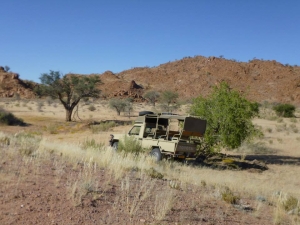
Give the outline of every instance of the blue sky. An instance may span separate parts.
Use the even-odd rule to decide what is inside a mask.
[[[247,61],[254,58],[269,60],[276,60],[284,64],[300,65],[300,1],[258,0],[247,1],[235,0],[217,0],[213,1],[191,0],[102,0],[53,0],[49,1],[41,0],[22,1],[18,0],[1,0],[0,28],[0,66],[8,65],[12,71],[20,74],[21,79],[38,81],[41,74],[46,73],[50,70],[58,70],[65,74],[70,72],[83,74],[100,73],[110,70],[116,73],[133,67],[154,66],[186,57],[198,55],[207,56],[223,56],[228,59],[235,59],[239,61]]]

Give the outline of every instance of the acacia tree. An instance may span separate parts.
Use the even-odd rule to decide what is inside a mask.
[[[100,91],[96,86],[101,82],[98,76],[80,76],[72,74],[68,75],[63,75],[58,71],[54,71],[50,70],[50,73],[44,73],[40,76],[41,84],[35,90],[36,94],[40,96],[49,96],[54,99],[58,99],[64,107],[66,111],[66,121],[71,121],[73,110],[82,98],[91,97],[95,98],[99,97]]]
[[[158,100],[160,96],[160,94],[156,91],[149,91],[145,93],[143,97],[149,101],[154,107],[155,105],[155,104]]]
[[[120,115],[120,113],[125,111],[125,110],[128,105],[128,101],[124,99],[114,98],[109,101],[109,107],[115,110],[116,110],[117,114]]]
[[[167,91],[162,92],[160,96],[161,107],[162,109],[168,111],[166,112],[171,112],[179,107],[178,97],[179,97],[178,93],[170,91],[167,90]]]
[[[245,139],[250,139],[255,136],[261,134],[254,126],[252,123],[252,118],[258,114],[258,103],[252,103],[239,94],[239,92],[232,90],[227,83],[223,82],[218,86],[214,87],[213,93],[206,98],[201,96],[194,99],[190,111],[191,115],[195,115],[207,120],[207,126],[203,142],[200,147],[200,151],[207,153],[213,152],[218,150],[221,148],[233,149],[239,147]]]

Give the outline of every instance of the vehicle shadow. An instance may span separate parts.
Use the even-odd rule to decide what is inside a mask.
[[[245,160],[251,161],[253,160],[257,160],[262,161],[267,164],[287,165],[300,165],[300,157],[285,156],[279,155],[270,155],[264,154],[266,155],[247,155],[245,158]]]

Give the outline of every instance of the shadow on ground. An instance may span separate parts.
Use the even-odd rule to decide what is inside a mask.
[[[245,159],[248,160],[257,160],[265,162],[267,164],[290,165],[300,165],[300,157],[285,156],[279,155],[247,155]]]

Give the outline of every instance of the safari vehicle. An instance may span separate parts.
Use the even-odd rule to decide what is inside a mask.
[[[206,128],[206,121],[198,118],[189,116],[169,115],[156,114],[146,111],[147,114],[140,113],[133,126],[126,135],[131,136],[139,140],[143,148],[149,149],[151,155],[158,161],[162,160],[162,158],[181,158],[179,159],[194,158],[197,150],[197,145],[199,145],[201,140],[200,139],[204,135]],[[113,146],[117,151],[118,142],[122,135],[114,135]]]

